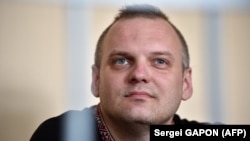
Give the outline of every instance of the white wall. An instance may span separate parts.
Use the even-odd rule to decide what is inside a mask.
[[[33,132],[41,122],[50,117],[55,116],[69,109],[79,109],[96,104],[98,100],[91,96],[90,87],[90,77],[82,77],[87,75],[90,76],[90,67],[93,57],[92,57],[97,39],[106,26],[111,22],[119,7],[116,5],[109,7],[96,6],[92,5],[86,9],[81,9],[85,7],[74,7],[80,8],[78,15],[74,18],[81,18],[89,24],[84,24],[90,33],[77,34],[85,36],[81,38],[88,42],[81,49],[80,55],[86,55],[86,51],[91,53],[87,58],[90,63],[84,64],[84,61],[79,61],[87,71],[69,71],[71,60],[75,56],[70,56],[68,51],[73,41],[69,39],[74,37],[74,33],[68,34],[73,23],[68,21],[72,15],[68,15],[69,9],[63,4],[54,4],[18,3],[0,2],[0,98],[0,140],[5,141],[28,140]],[[235,10],[223,11],[219,14],[220,18],[220,35],[219,48],[223,51],[220,55],[223,62],[222,83],[222,96],[220,105],[223,112],[220,122],[232,124],[250,124],[250,111],[248,107],[250,96],[248,93],[250,90],[250,64],[248,61],[250,50],[249,46],[250,28],[250,11],[245,9],[241,10]],[[213,76],[208,76],[207,69],[211,66],[207,64],[206,27],[206,15],[202,9],[187,10],[175,9],[170,9],[162,5],[164,11],[183,33],[190,47],[191,63],[193,70],[194,93],[192,98],[182,104],[178,112],[182,117],[202,121],[216,120],[215,116],[211,115],[211,108],[213,104],[208,88],[208,78],[213,78]],[[75,91],[68,88],[73,85],[83,85],[83,89],[79,89],[78,95],[71,94]],[[79,73],[82,81],[78,83],[73,81],[72,76],[75,72]],[[70,106],[74,102],[74,98],[77,99],[77,106]]]

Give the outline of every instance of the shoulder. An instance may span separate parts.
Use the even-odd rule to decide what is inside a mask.
[[[208,125],[211,123],[205,122],[201,122],[194,120],[190,120],[183,118],[182,119],[179,115],[175,114],[177,115],[174,115],[174,123],[177,125],[185,125],[183,124],[188,125],[186,124],[192,125],[190,124],[197,125]]]
[[[30,140],[31,141],[45,141],[43,140],[50,141],[61,141],[63,137],[64,138],[70,138],[70,136],[75,136],[81,138],[86,138],[85,135],[89,136],[96,132],[96,128],[95,130],[96,124],[95,116],[93,112],[94,105],[93,107],[82,109],[84,110],[71,110],[61,114],[61,115],[54,117],[48,119],[41,123],[33,134]],[[91,128],[93,130],[88,130]]]

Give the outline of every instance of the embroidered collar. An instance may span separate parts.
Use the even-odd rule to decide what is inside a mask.
[[[95,109],[95,115],[97,120],[98,128],[99,131],[101,136],[102,141],[115,141],[112,136],[106,125],[102,116],[102,115],[99,105],[97,105]]]

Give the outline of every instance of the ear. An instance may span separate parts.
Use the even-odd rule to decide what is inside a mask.
[[[191,97],[193,92],[192,79],[192,69],[190,68],[186,68],[188,69],[185,69],[183,76],[183,91],[182,100],[186,100],[190,98]]]
[[[92,67],[92,78],[91,89],[92,93],[95,97],[99,97],[99,91],[98,93],[99,83],[99,70],[94,64]]]

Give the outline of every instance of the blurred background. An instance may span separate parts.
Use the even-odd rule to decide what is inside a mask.
[[[118,0],[108,0],[102,1],[90,0],[0,0],[0,128],[0,141],[22,141],[29,140],[36,128],[45,120],[51,117],[56,116],[68,110],[80,110],[98,103],[98,99],[94,98],[90,90],[91,78],[91,69],[96,41],[103,30],[110,24],[120,8],[125,5],[143,3],[152,4],[162,9],[183,34],[189,46],[191,59],[191,66],[193,70],[193,81],[194,91],[193,96],[190,100],[183,102],[178,112],[182,117],[191,120],[214,122],[220,122],[228,124],[250,124],[250,110],[249,106],[250,98],[250,65],[249,61],[250,47],[250,0],[188,0],[177,0],[173,1],[159,0]]]

